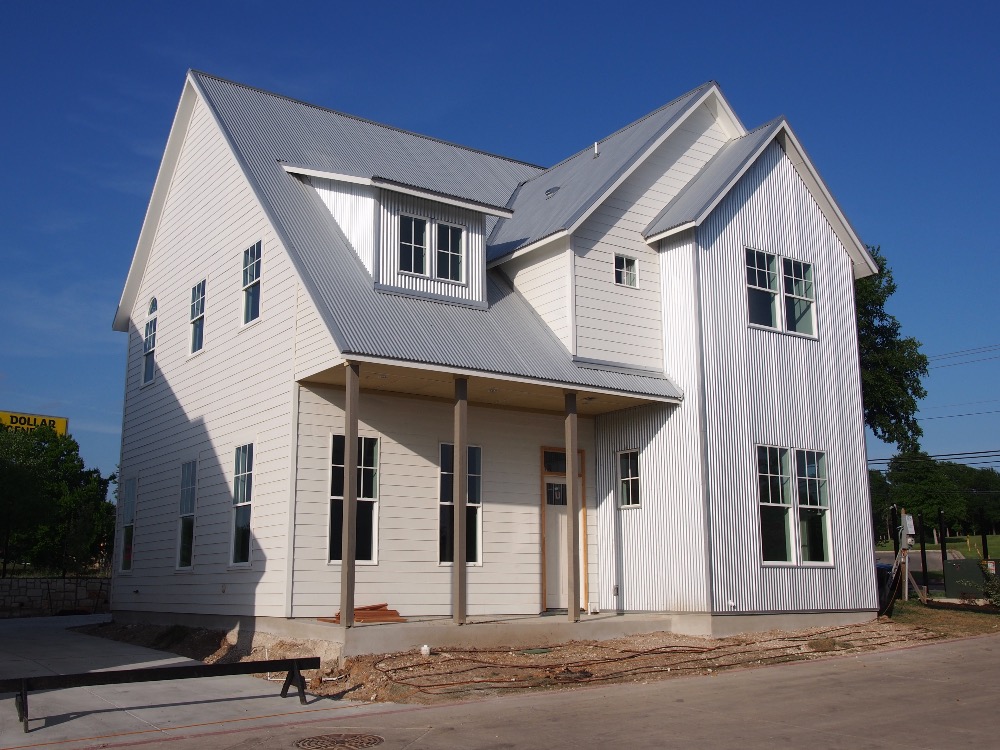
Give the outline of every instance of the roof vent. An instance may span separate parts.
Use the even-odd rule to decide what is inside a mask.
[[[559,186],[554,186],[545,190],[544,194],[546,199],[550,198],[558,192],[560,188]]]
[[[593,158],[598,158],[600,154],[599,151],[598,146],[598,142],[594,142],[594,149]]]

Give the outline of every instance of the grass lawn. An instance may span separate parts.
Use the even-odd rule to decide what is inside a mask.
[[[948,637],[956,637],[1000,633],[1000,614],[984,612],[941,610],[926,607],[917,600],[912,600],[908,602],[897,601],[891,618],[894,622],[923,628]]]

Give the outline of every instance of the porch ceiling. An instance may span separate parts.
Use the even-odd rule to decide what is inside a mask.
[[[563,414],[565,407],[564,394],[573,389],[578,395],[578,415],[591,416],[641,405],[660,402],[650,398],[590,391],[578,388],[574,389],[560,385],[546,385],[478,375],[467,375],[469,404]],[[453,402],[455,374],[437,370],[380,363],[360,362],[360,388],[362,392],[377,392],[392,393],[449,402]],[[345,382],[344,366],[337,366],[301,379],[301,382],[343,387]]]

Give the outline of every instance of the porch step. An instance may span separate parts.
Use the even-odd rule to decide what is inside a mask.
[[[397,610],[390,610],[387,603],[380,603],[380,604],[357,606],[354,610],[354,621],[357,623],[373,623],[406,622],[406,620],[400,616]],[[339,611],[333,618],[317,618],[319,621],[336,624],[340,624],[341,618],[341,614]]]

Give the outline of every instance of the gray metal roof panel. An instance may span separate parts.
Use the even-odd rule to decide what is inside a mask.
[[[644,237],[649,238],[688,223],[698,221],[702,213],[718,199],[721,193],[727,190],[735,178],[777,133],[784,123],[784,118],[776,118],[741,137],[730,140],[709,162],[705,167],[650,223],[643,232]]]
[[[520,186],[509,206],[515,215],[498,223],[488,242],[488,260],[492,261],[506,256],[523,247],[570,227],[669,127],[677,121],[713,82],[708,82],[676,99],[637,121],[598,142],[599,156],[595,157],[592,147],[578,153]],[[546,192],[553,188],[559,189],[547,197]]]
[[[289,156],[302,130],[289,121],[289,113],[277,97],[199,74],[192,74],[263,202],[300,277],[342,353],[445,366],[663,398],[682,398],[681,390],[667,378],[585,367],[574,363],[566,349],[521,297],[509,289],[494,271],[487,276],[488,307],[483,309],[376,291],[369,276],[314,190],[283,169],[278,160],[315,164],[320,146],[314,139],[309,147],[318,153],[307,154],[304,146]],[[385,133],[366,128],[357,134],[375,138]],[[476,193],[486,202],[496,199],[478,187]],[[504,172],[495,156],[488,166]],[[417,174],[406,179],[426,184]],[[343,165],[316,167],[345,170]],[[321,122],[310,126],[322,132]]]

